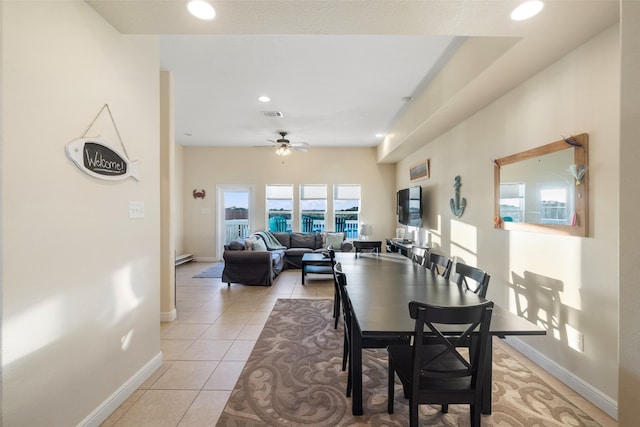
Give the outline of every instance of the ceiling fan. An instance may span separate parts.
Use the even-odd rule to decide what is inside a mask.
[[[309,144],[306,142],[300,142],[292,143],[286,138],[287,132],[283,131],[280,131],[279,134],[281,138],[274,140],[267,140],[273,143],[273,147],[275,148],[275,153],[282,156],[286,156],[291,154],[293,150],[303,152],[307,152]]]

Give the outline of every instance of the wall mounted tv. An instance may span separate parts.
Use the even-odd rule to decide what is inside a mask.
[[[397,211],[399,223],[406,225],[418,227],[422,226],[422,190],[420,185],[400,190],[397,193]]]

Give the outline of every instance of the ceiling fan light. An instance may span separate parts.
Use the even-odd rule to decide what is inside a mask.
[[[190,13],[194,16],[200,19],[205,20],[211,20],[215,17],[216,13],[212,5],[204,0],[187,0],[187,7]]]

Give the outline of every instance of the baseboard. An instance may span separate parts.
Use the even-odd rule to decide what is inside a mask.
[[[539,352],[518,338],[512,337],[506,337],[507,343],[559,380],[582,396],[591,403],[616,420],[618,419],[618,412],[617,401],[606,395],[574,374]]]
[[[221,261],[217,259],[212,257],[196,257],[195,260],[197,262],[216,262]]]
[[[163,322],[171,322],[177,319],[177,311],[174,307],[174,309],[168,312],[161,312],[160,315],[160,321]]]
[[[162,365],[162,353],[160,352],[155,356],[121,386],[108,398],[98,407],[82,421],[77,425],[84,427],[98,427],[128,398]]]

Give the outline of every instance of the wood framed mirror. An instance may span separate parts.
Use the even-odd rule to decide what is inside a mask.
[[[526,151],[494,160],[494,189],[495,227],[507,230],[519,230],[587,237],[588,233],[588,187],[589,183],[588,162],[588,134],[583,133]]]

